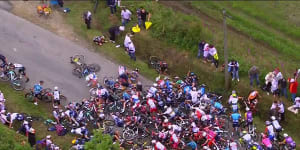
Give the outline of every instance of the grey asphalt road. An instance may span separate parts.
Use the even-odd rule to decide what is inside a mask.
[[[89,96],[88,89],[85,81],[72,75],[72,66],[69,61],[70,56],[77,54],[84,55],[87,60],[86,63],[98,63],[101,67],[101,71],[97,74],[101,82],[104,76],[110,76],[117,77],[119,65],[112,62],[99,54],[80,46],[75,43],[56,35],[55,34],[27,21],[0,8],[0,53],[6,56],[9,62],[20,63],[24,65],[27,73],[30,78],[30,82],[26,84],[28,89],[40,80],[44,80],[45,82],[44,87],[54,88],[54,86],[58,86],[62,92],[67,97],[69,101],[78,101]],[[141,77],[141,82],[144,84],[149,84],[152,82]]]

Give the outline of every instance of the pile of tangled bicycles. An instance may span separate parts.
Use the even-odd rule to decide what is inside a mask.
[[[162,78],[158,77],[153,85],[142,85],[139,79],[139,70],[136,69],[131,72],[121,65],[119,68],[119,74],[117,78],[109,77],[105,77],[100,81],[95,73],[101,70],[97,64],[87,65],[84,61],[84,56],[80,55],[76,55],[71,58],[71,63],[74,64],[73,74],[81,78],[85,78],[90,89],[90,97],[79,102],[70,102],[65,106],[55,105],[53,109],[54,120],[49,119],[45,121],[49,131],[56,131],[58,135],[64,135],[68,133],[80,135],[80,137],[72,141],[72,149],[84,150],[84,143],[94,138],[90,131],[93,129],[101,129],[103,133],[111,135],[114,142],[118,142],[123,149],[141,150],[150,149],[160,150],[177,149],[236,150],[241,149],[256,150],[291,150],[296,149],[296,145],[290,136],[285,133],[279,123],[280,115],[270,116],[270,120],[266,121],[266,131],[263,133],[257,133],[253,117],[259,111],[255,108],[258,103],[259,96],[257,91],[251,91],[248,98],[238,97],[234,90],[228,101],[218,93],[211,92],[205,84],[199,84],[196,73],[190,72],[182,79],[178,77],[171,78],[167,77]],[[240,111],[245,111],[245,117],[242,116]]]

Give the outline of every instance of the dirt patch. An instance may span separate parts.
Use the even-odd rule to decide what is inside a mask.
[[[60,36],[70,40],[77,43],[78,44],[88,47],[88,45],[85,41],[84,39],[83,39],[74,32],[73,28],[66,23],[64,19],[63,15],[68,15],[63,13],[60,9],[56,8],[52,8],[52,12],[49,17],[44,16],[40,16],[38,15],[36,10],[37,6],[42,5],[43,5],[41,2],[37,1],[11,1],[12,6],[13,4],[13,8],[11,11],[12,13],[25,19],[54,33]]]

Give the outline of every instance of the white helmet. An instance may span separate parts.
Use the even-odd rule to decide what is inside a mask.
[[[159,85],[156,83],[154,83],[153,86],[156,87]]]
[[[51,135],[47,135],[46,138],[49,139],[51,138]]]
[[[55,85],[54,90],[58,90],[58,87],[56,86]]]
[[[154,144],[156,143],[156,140],[152,140],[151,143]]]
[[[165,118],[164,123],[168,123],[168,119],[166,119]]]
[[[277,119],[276,118],[275,116],[271,116],[271,118],[273,121]]]
[[[193,91],[196,91],[197,90],[196,87],[193,87]]]
[[[250,110],[249,107],[246,107],[246,111],[249,111]]]
[[[208,147],[206,146],[203,147],[204,150],[208,150]]]
[[[204,137],[208,134],[205,132],[203,132],[202,135]]]
[[[283,135],[285,138],[289,136],[287,135],[289,134],[285,133]]]
[[[24,121],[23,124],[26,125],[28,124],[28,121]]]
[[[168,129],[171,129],[173,127],[170,125],[168,125]]]
[[[1,110],[1,114],[4,114],[6,111],[5,110]]]
[[[125,27],[124,26],[120,26],[119,29],[120,31],[124,31],[125,29]]]

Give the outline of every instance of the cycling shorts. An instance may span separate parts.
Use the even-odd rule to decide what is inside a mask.
[[[238,127],[239,127],[239,122],[233,122],[233,128]]]

